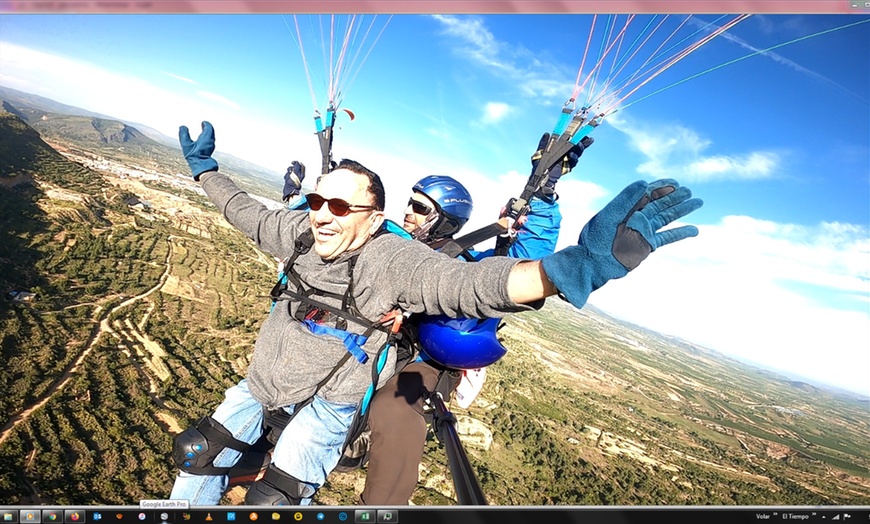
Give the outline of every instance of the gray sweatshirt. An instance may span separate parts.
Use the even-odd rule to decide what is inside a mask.
[[[510,300],[507,289],[508,274],[519,259],[494,257],[471,263],[448,257],[431,249],[421,242],[404,239],[394,234],[381,234],[361,247],[353,272],[355,302],[361,314],[370,321],[376,321],[396,307],[408,312],[480,318],[497,318],[513,312],[530,310],[541,305],[521,305]],[[333,336],[312,334],[307,327],[293,318],[285,303],[279,302],[263,323],[257,339],[247,378],[252,396],[270,409],[291,405],[309,398],[347,351],[342,342]],[[270,210],[237,187],[230,178],[217,171],[201,175],[202,187],[227,220],[255,242],[260,249],[278,258],[292,255],[296,238],[310,227],[308,212],[285,210]],[[385,333],[375,330],[363,348],[370,357],[365,365],[350,357],[317,394],[329,402],[358,404],[371,382],[371,367],[376,353],[386,339]],[[324,260],[312,249],[297,258],[295,267],[303,283],[317,289],[343,295],[349,283],[348,264],[351,253],[345,253],[331,261]],[[391,350],[378,385],[383,385],[395,371],[396,355]],[[348,322],[348,331],[361,333],[363,328]],[[328,304],[340,308],[340,301],[319,297]]]

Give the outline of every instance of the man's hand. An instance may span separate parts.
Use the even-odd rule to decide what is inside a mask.
[[[297,161],[293,161],[291,165],[288,167],[284,176],[283,201],[286,202],[296,195],[300,194],[301,188],[305,175],[305,165]]]
[[[215,147],[215,136],[213,126],[208,122],[203,120],[201,133],[195,142],[191,140],[188,128],[185,126],[180,126],[179,131],[179,140],[183,154],[192,172],[194,180],[199,181],[200,174],[210,171],[216,171],[218,168],[218,163],[210,156],[214,153]]]
[[[569,247],[542,259],[542,267],[548,278],[565,297],[576,307],[583,307],[591,292],[601,287],[609,280],[623,277],[638,266],[651,252],[660,247],[687,238],[697,236],[699,230],[694,226],[684,226],[664,231],[660,229],[698,209],[704,204],[701,199],[691,198],[691,191],[670,178],[649,183],[641,181],[631,184],[585,225],[578,240],[578,245]]]

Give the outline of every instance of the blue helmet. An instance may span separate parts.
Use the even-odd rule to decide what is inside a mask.
[[[470,194],[463,185],[451,177],[440,175],[431,175],[422,179],[415,184],[412,189],[425,195],[435,203],[440,216],[429,231],[429,237],[435,239],[448,237],[457,232],[470,218],[473,206],[473,202]]]
[[[500,342],[496,335],[499,319],[450,318],[445,316],[425,316],[418,324],[418,337],[424,359],[429,359],[443,366],[456,369],[475,369],[491,365],[504,356],[507,350]]]

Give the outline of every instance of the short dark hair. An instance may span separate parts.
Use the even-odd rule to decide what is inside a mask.
[[[339,169],[345,169],[355,173],[363,175],[367,177],[369,181],[369,185],[366,190],[373,196],[375,209],[382,212],[385,208],[385,189],[379,175],[370,170],[354,160],[346,159],[342,159],[337,166],[333,168],[330,172]]]

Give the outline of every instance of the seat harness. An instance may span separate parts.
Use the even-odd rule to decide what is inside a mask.
[[[393,309],[376,322],[372,322],[362,316],[355,303],[353,296],[354,283],[353,270],[359,254],[359,249],[348,261],[349,285],[343,294],[332,293],[305,286],[295,268],[295,263],[298,257],[308,252],[314,243],[313,232],[309,229],[298,237],[294,245],[294,252],[284,262],[283,270],[270,294],[273,309],[279,302],[286,301],[291,315],[315,334],[333,336],[342,341],[347,351],[326,377],[318,383],[313,394],[307,399],[297,404],[292,415],[281,408],[265,411],[265,425],[269,431],[269,441],[277,438],[296,413],[311,401],[320,390],[352,356],[361,364],[369,362],[369,356],[362,348],[373,332],[380,331],[387,334],[387,339],[376,352],[372,367],[372,380],[357,411],[348,439],[355,436],[353,428],[367,422],[367,410],[386,362],[390,347],[397,347],[397,367],[410,361],[413,354],[412,345],[402,343],[409,333],[402,329],[404,316],[399,308]],[[363,327],[364,331],[360,334],[348,331],[348,323]],[[341,300],[341,307],[335,307],[323,302],[322,298]],[[376,236],[386,232],[394,232],[392,228],[383,228]],[[292,311],[292,303],[299,303],[296,312]]]

